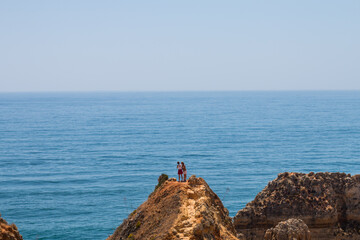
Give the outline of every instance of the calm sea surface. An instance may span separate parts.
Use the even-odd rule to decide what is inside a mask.
[[[203,93],[44,93],[0,94],[0,212],[7,221],[16,223],[25,240],[67,240],[71,239],[94,240],[105,240],[131,211],[143,202],[153,190],[161,173],[165,173],[172,177],[176,177],[176,161],[183,161],[187,164],[188,174],[203,177],[223,201],[232,216],[266,186],[267,182],[275,178],[279,172],[290,171],[308,172],[313,171],[347,172],[353,174],[360,173],[360,92],[211,92]]]

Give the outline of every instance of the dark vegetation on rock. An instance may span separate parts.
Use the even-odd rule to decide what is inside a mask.
[[[155,191],[156,190],[165,182],[169,179],[168,175],[164,174],[161,174],[158,179],[158,183],[155,187]]]

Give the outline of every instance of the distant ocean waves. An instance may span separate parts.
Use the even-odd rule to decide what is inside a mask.
[[[79,239],[104,240],[125,217],[144,201],[153,190],[161,172],[176,178],[176,161],[186,162],[189,176],[193,174],[204,178],[223,201],[232,216],[266,186],[267,182],[275,178],[279,172],[290,171],[308,172],[313,171],[345,172],[355,174],[360,172],[360,92],[194,92],[189,93],[86,93],[0,94],[0,154],[0,184],[1,214],[7,221],[16,223],[25,240],[46,239],[58,240]]]

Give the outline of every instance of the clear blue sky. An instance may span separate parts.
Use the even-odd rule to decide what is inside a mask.
[[[158,91],[225,90],[360,90],[360,0],[335,1],[331,0],[273,1],[230,1],[193,0],[99,1],[84,0],[68,1],[61,0],[25,1],[1,0],[0,5],[0,91]]]

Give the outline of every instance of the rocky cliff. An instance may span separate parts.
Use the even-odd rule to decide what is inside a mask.
[[[123,222],[107,240],[246,240],[360,240],[360,175],[353,175],[342,173],[280,173],[276,179],[272,181],[243,209],[238,212],[232,221],[227,210],[219,198],[202,178],[191,177],[187,182],[178,182],[174,179],[170,179],[164,174],[159,177],[159,183],[149,198],[132,213]],[[0,240],[23,240],[14,223],[10,225],[0,216]]]
[[[167,180],[163,184],[159,185],[153,193],[149,196],[148,200],[138,207],[115,231],[107,240],[128,240],[132,239],[151,240],[170,240],[174,239],[189,240],[205,239],[218,240],[223,239],[236,240],[234,227],[226,209],[217,195],[212,191],[208,185],[203,179],[192,176],[186,183],[178,182],[174,179]]]
[[[2,219],[0,214],[0,240],[24,240],[18,231],[18,230],[15,224],[13,224],[9,225],[3,218]]]
[[[168,180],[166,175],[160,176],[158,185],[149,198],[124,221],[107,240],[156,240],[171,240],[175,239],[190,240],[204,239],[221,240],[234,240],[238,239],[245,240],[307,240],[311,239],[316,240],[344,240],[348,239],[360,240],[360,175],[353,176],[342,173],[280,173],[276,179],[272,181],[243,209],[238,212],[232,221],[220,200],[203,179],[192,176],[187,183],[180,183],[173,179]]]
[[[274,227],[280,222],[292,218],[297,218],[303,220],[310,229],[312,239],[322,240],[323,239],[360,239],[360,175],[351,176],[350,174],[340,173],[311,173],[307,174],[297,173],[281,173],[276,179],[272,181],[257,195],[253,201],[247,204],[245,208],[239,211],[234,218],[234,225],[238,233],[243,235],[248,239],[264,239],[264,235],[267,229]]]

